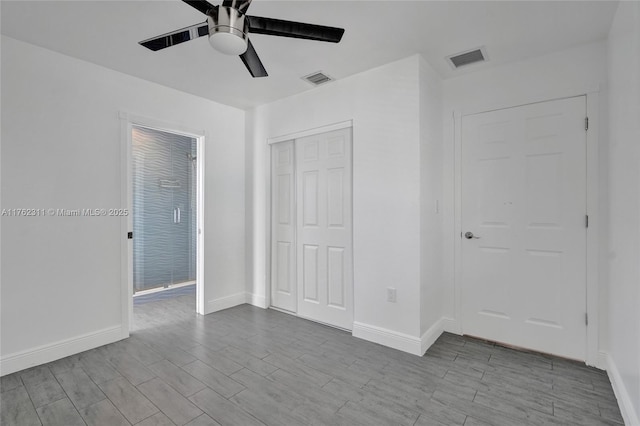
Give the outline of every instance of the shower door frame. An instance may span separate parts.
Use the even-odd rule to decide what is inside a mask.
[[[132,215],[133,199],[133,181],[132,130],[134,126],[185,136],[195,139],[196,143],[196,303],[195,309],[198,314],[205,315],[204,290],[204,207],[204,161],[206,132],[186,128],[182,126],[153,119],[120,112],[121,130],[121,174],[122,178],[121,193],[121,205],[128,210],[128,215],[121,218],[121,233],[122,237],[121,254],[122,334],[124,338],[128,337],[133,315],[133,240],[128,238],[128,233],[133,231],[133,219]]]

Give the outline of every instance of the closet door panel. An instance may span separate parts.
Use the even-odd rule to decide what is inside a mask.
[[[272,208],[271,221],[272,256],[271,263],[271,306],[293,312],[297,311],[297,296],[295,246],[295,170],[294,166],[295,160],[294,144],[292,140],[272,145],[272,151],[271,204]]]
[[[294,142],[297,155],[296,167],[297,185],[297,251],[298,314],[303,317],[345,329],[352,329],[353,317],[352,225],[351,164],[351,129],[344,129],[298,139]]]

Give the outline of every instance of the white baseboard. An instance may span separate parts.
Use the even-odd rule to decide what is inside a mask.
[[[250,304],[251,305],[265,309],[268,307],[267,304],[266,297],[247,292],[246,295],[246,303]]]
[[[609,354],[600,352],[600,356],[606,360],[606,368],[624,421],[626,426],[640,426],[640,416],[635,407],[618,369],[613,359]]]
[[[352,335],[356,337],[406,352],[420,356],[423,354],[422,349],[422,342],[420,338],[364,323],[354,322],[353,325]]]
[[[458,320],[452,318],[446,317],[444,317],[441,319],[443,327],[443,331],[451,333],[458,335],[462,335],[462,332],[460,324]]]
[[[240,292],[224,297],[207,301],[205,308],[205,315],[222,310],[246,303],[247,298],[245,292]]]
[[[118,341],[123,339],[123,328],[119,325],[117,326],[108,328],[94,332],[48,344],[27,350],[18,352],[4,356],[0,360],[0,375],[4,376],[8,374],[38,365],[43,364],[104,345]]]
[[[608,366],[609,359],[609,355],[605,352],[599,351],[598,354],[595,367],[602,370],[607,370]]]
[[[439,318],[421,337],[421,351],[420,355],[423,355],[438,338],[444,332],[443,323],[443,318]]]

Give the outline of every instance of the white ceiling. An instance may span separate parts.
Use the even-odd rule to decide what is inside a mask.
[[[308,0],[288,1],[254,0],[248,14],[341,27],[346,29],[342,42],[337,44],[259,35],[250,37],[269,74],[266,78],[252,79],[239,58],[226,56],[212,49],[204,37],[157,52],[150,51],[138,45],[140,40],[204,21],[204,15],[181,1],[55,1],[2,1],[0,6],[2,34],[170,87],[239,108],[249,108],[313,88],[300,77],[321,70],[338,79],[420,52],[444,78],[565,49],[577,45],[605,39],[617,6],[613,1],[319,1]],[[446,56],[484,45],[490,61],[454,71],[445,60]]]

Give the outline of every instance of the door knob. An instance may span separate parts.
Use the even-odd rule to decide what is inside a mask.
[[[467,239],[479,239],[480,237],[474,235],[472,232],[468,231],[463,236]]]

